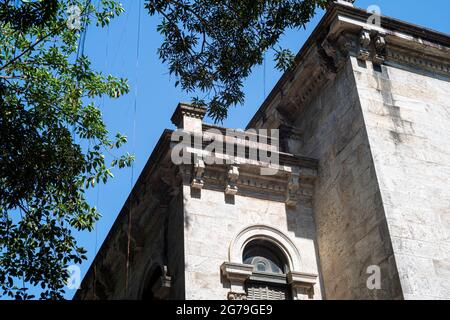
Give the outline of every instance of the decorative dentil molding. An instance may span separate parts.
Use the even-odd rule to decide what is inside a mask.
[[[227,166],[219,165],[205,165],[200,163],[192,165],[180,165],[179,173],[183,178],[183,183],[195,190],[209,189],[218,191],[222,190],[227,196],[246,195],[276,199],[276,201],[283,201],[290,207],[296,207],[302,201],[311,201],[313,196],[313,188],[317,174],[317,170],[292,166],[293,167],[284,167],[276,176],[262,176],[258,174],[258,167],[234,165]]]
[[[431,72],[445,75],[450,76],[450,61],[445,62],[445,61],[423,55],[416,54],[412,54],[411,51],[406,48],[394,45],[387,45],[386,48],[386,55],[388,60],[396,63],[405,65],[414,66]]]
[[[295,114],[310,102],[315,97],[317,93],[326,83],[335,79],[338,72],[344,65],[349,53],[348,46],[348,40],[344,35],[333,38],[323,35],[322,39],[317,41],[315,46],[312,47],[310,51],[293,72],[293,76],[290,85],[295,84],[297,79],[301,78],[301,86],[296,86],[295,89],[291,88],[285,88],[286,92],[292,92],[296,94],[283,96],[281,104],[276,107],[278,119],[278,126],[288,124],[292,114]],[[266,112],[267,125],[273,126],[275,124],[272,120],[273,114],[270,107]]]
[[[315,97],[317,92],[333,77],[333,68],[330,64],[331,57],[339,71],[339,65],[348,61],[348,55],[367,61],[372,61],[376,64],[389,64],[395,67],[406,65],[444,75],[450,77],[450,48],[448,35],[383,16],[380,20],[382,25],[373,24],[369,21],[372,14],[361,9],[353,8],[353,1],[337,0],[328,2],[329,8],[324,18],[303,47],[296,58],[296,67],[286,72],[248,125],[249,128],[272,127],[278,122],[273,120],[274,110],[278,110],[280,114],[291,115],[303,109]],[[397,53],[397,46],[405,49]],[[333,5],[338,2],[343,5]],[[317,65],[319,59],[323,61]]]
[[[229,156],[221,153],[217,153],[211,154],[205,150],[193,147],[187,147],[185,152],[191,154],[186,158],[196,161],[192,164],[181,164],[177,166],[179,170],[171,170],[177,172],[183,185],[187,185],[198,192],[206,188],[213,190],[222,190],[227,196],[234,196],[242,192],[242,195],[247,195],[277,201],[284,201],[291,206],[295,206],[300,200],[304,199],[309,201],[312,197],[310,190],[314,182],[313,180],[305,180],[299,181],[298,175],[296,186],[289,186],[295,179],[289,182],[292,172],[317,172],[316,168],[317,164],[311,164],[316,160],[312,159],[297,157],[292,154],[284,153],[280,153],[278,160],[282,160],[284,164],[272,164],[266,161]],[[210,163],[211,158],[218,160],[233,160],[234,164],[218,163]],[[265,175],[263,169],[270,168],[274,173],[269,175]],[[164,173],[161,177],[167,180],[170,175]],[[297,139],[301,140],[300,133],[297,132]],[[290,132],[294,132],[296,128],[290,128]],[[167,162],[170,162],[170,151],[169,154]],[[287,189],[291,189],[290,193],[286,194]],[[169,181],[176,181],[172,177]],[[315,169],[308,168],[313,166]]]

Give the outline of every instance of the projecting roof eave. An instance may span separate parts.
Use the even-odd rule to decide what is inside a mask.
[[[311,48],[315,47],[325,32],[333,32],[332,28],[339,24],[341,28],[363,28],[372,14],[362,9],[351,6],[334,3],[329,8],[301,49],[295,58],[296,70],[289,70],[285,72],[275,86],[261,106],[250,121],[246,128],[259,128],[260,120],[264,120],[275,99],[289,81],[290,82],[301,67],[306,58],[311,52]],[[420,26],[402,21],[391,17],[382,16],[380,32],[386,32],[400,41],[409,42],[415,46],[421,45],[426,46],[431,50],[444,52],[445,60],[450,60],[450,35]],[[344,18],[348,18],[347,24]],[[377,28],[373,25],[371,29]]]

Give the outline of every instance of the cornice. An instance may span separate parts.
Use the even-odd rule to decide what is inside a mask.
[[[233,196],[240,195],[286,203],[287,206],[294,207],[301,202],[308,202],[312,201],[315,180],[317,176],[317,171],[312,169],[295,167],[282,166],[275,175],[265,176],[259,173],[259,166],[248,164],[220,165],[206,165],[201,171],[201,175],[198,174],[198,164],[191,165],[181,165],[179,173],[181,174],[184,185],[188,186],[199,194],[204,190],[211,190],[222,192],[227,196]]]
[[[335,74],[344,63],[349,54],[379,64],[391,62],[410,65],[436,73],[450,76],[450,35],[418,26],[385,16],[380,17],[381,27],[367,23],[371,13],[352,6],[333,3],[295,58],[296,68],[285,72],[249,123],[247,128],[276,128],[281,125],[290,123],[290,116],[308,103],[315,93],[329,81],[334,79]],[[291,97],[293,91],[297,96]]]

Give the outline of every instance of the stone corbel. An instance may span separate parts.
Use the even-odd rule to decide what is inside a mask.
[[[297,153],[300,148],[302,144],[302,132],[293,126],[283,124],[279,127],[280,139],[280,149],[281,151],[293,154]]]
[[[312,198],[313,194],[313,186],[317,178],[318,173],[316,169],[292,167],[287,186],[286,201],[286,205],[289,207],[296,207],[300,200],[308,200]]]
[[[288,181],[286,205],[290,207],[295,207],[300,199],[299,195],[300,183],[300,172],[299,168],[293,166],[291,174]]]
[[[168,275],[167,266],[163,266],[162,270],[163,272],[162,276],[158,279],[154,285],[153,284],[152,291],[153,293],[155,298],[160,299],[160,300],[167,299],[169,295],[171,286],[171,282],[172,280],[170,276]]]
[[[292,288],[294,300],[305,300],[314,298],[314,286],[317,282],[318,275],[292,271],[287,274],[288,284],[290,284]]]
[[[336,77],[337,71],[336,63],[334,58],[336,51],[330,43],[326,40],[318,46],[318,52],[320,59],[320,66],[321,72],[328,80],[332,80]],[[314,79],[317,79],[318,74],[315,74]]]
[[[364,60],[365,61],[369,60],[370,56],[370,45],[371,41],[370,32],[369,30],[363,29],[360,34],[359,37],[359,42],[358,59]]]
[[[330,77],[334,77],[338,70],[344,62],[346,53],[345,52],[345,41],[342,36],[332,41],[328,39],[322,40],[321,47],[328,58],[329,62],[327,62],[333,64],[326,69],[331,73]]]
[[[225,194],[228,195],[234,196],[238,193],[238,189],[237,184],[239,176],[239,167],[235,165],[230,166],[230,167],[228,171],[227,184],[225,190]]]
[[[385,63],[384,62],[386,58],[386,43],[385,36],[381,34],[378,33],[374,35],[374,41],[375,53],[373,58],[373,62],[379,64]]]
[[[194,164],[193,173],[193,178],[191,183],[191,187],[195,189],[201,190],[203,188],[204,184],[203,178],[205,170],[205,164],[203,160],[199,160]]]
[[[252,274],[254,267],[253,265],[241,264],[228,262],[224,262],[221,266],[221,270],[222,274],[225,278],[229,280],[230,284],[230,291],[227,296],[228,300],[246,300],[247,298],[245,287],[245,282],[249,279]]]
[[[189,185],[192,181],[191,176],[192,178],[192,165],[186,164],[182,164],[178,166],[178,174],[182,181],[184,185]]]

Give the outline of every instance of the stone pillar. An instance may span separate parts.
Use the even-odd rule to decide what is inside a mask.
[[[179,129],[191,132],[200,133],[202,132],[202,121],[205,116],[207,111],[205,107],[199,107],[184,103],[179,103],[171,119],[172,123]]]

